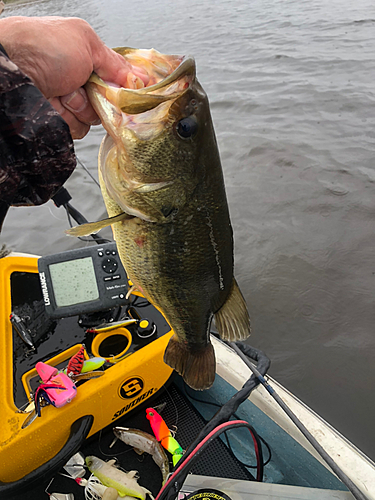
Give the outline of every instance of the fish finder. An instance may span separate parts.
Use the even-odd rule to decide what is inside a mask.
[[[128,289],[128,279],[124,268],[120,260],[115,242],[111,242],[100,245],[87,247],[38,258],[38,265],[39,275],[46,313],[52,318],[60,318],[104,310],[127,304],[126,296]]]

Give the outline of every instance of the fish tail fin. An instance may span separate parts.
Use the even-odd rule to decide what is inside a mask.
[[[251,334],[250,319],[245,300],[241,292],[235,279],[233,279],[232,288],[226,301],[222,307],[216,312],[214,317],[216,326],[221,338],[228,341],[237,341],[246,339]]]
[[[168,344],[164,356],[164,362],[177,371],[183,378],[186,383],[192,388],[196,390],[202,390],[207,389],[212,386],[215,378],[215,354],[211,342],[204,348],[194,352],[190,351],[188,346],[177,339],[176,335],[173,335]]]
[[[95,234],[102,229],[115,223],[133,218],[134,217],[125,213],[121,213],[113,217],[94,222],[85,223],[81,225],[73,227],[65,231],[67,235],[76,237],[87,236],[91,234]]]

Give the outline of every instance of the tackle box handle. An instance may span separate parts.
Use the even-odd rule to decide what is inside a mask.
[[[91,429],[94,419],[93,415],[87,415],[78,419],[71,425],[70,434],[64,446],[52,459],[31,472],[19,480],[5,483],[0,481],[0,498],[10,498],[6,495],[12,496],[29,490],[38,482],[45,483],[61,469],[74,454],[78,452]]]

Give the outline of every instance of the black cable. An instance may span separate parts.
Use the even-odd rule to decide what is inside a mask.
[[[270,462],[272,457],[272,453],[269,445],[262,436],[257,433],[254,428],[252,428],[257,438],[262,442],[263,442],[267,449],[269,455],[268,459],[264,462],[263,459],[263,452],[261,443],[259,441],[258,445],[261,454],[263,466],[264,467]],[[186,383],[184,383],[184,390],[187,397],[197,402],[208,405],[213,406],[220,409],[221,405],[220,404],[209,401],[202,400],[194,396],[189,392],[188,387]],[[225,431],[224,434],[227,443],[227,447],[229,448],[232,453],[241,464],[247,468],[256,469],[258,465],[251,465],[246,463],[242,460],[237,457],[230,442],[230,440],[227,431]],[[234,412],[233,417],[238,420],[242,419]]]
[[[270,463],[272,456],[272,454],[270,446],[267,442],[263,437],[259,435],[260,442],[261,441],[262,441],[266,447],[269,454],[269,456],[267,460],[263,463],[263,466],[269,465],[267,464]]]
[[[180,459],[175,468],[176,469],[166,483],[156,498],[156,500],[170,500],[174,499],[181,488],[191,468],[196,462],[201,454],[213,440],[226,430],[241,427],[246,427],[250,429],[251,425],[244,421],[234,421],[232,422],[225,422],[216,427],[209,432],[202,441],[197,444],[191,451],[188,456],[184,454],[184,463],[182,463],[182,459]]]

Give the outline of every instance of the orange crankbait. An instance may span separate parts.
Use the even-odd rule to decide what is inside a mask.
[[[68,364],[67,371],[68,376],[72,375],[77,375],[81,373],[83,365],[85,358],[84,354],[85,352],[85,346],[83,343],[81,347],[79,350],[70,360]]]
[[[179,444],[173,436],[170,430],[167,426],[165,422],[155,409],[151,408],[146,408],[146,416],[149,421],[156,438],[167,451],[172,454],[172,460],[174,467],[182,457],[183,453],[183,450]]]

